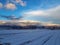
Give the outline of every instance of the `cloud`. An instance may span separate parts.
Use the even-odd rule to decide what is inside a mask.
[[[19,5],[24,6],[26,6],[26,2],[21,0],[7,0],[4,5],[0,2],[0,8],[2,8],[2,7],[7,9],[14,10],[18,8],[17,4],[18,5],[21,6]]]
[[[60,5],[56,7],[48,10],[47,11],[51,17],[55,18],[59,18],[60,20]]]
[[[0,1],[0,8],[4,7],[3,6],[3,5]]]
[[[21,0],[11,0],[12,2],[16,4],[20,4],[22,6],[26,6],[26,2]]]
[[[8,3],[5,5],[6,9],[16,10],[14,9],[16,9],[16,5],[12,3]]]
[[[14,0],[17,2],[15,3],[20,3],[21,0]]]
[[[58,26],[60,24],[55,24],[51,21],[46,21],[48,22],[41,22],[42,25],[49,26],[53,26],[57,25]]]
[[[35,11],[30,11],[23,13],[26,15],[38,16],[47,16],[49,14],[42,10],[33,10]]]
[[[20,5],[22,6],[26,6],[26,2],[20,1]]]
[[[60,18],[60,5],[57,6],[49,9],[41,10],[35,10],[25,11],[23,14],[27,15],[27,17],[30,16],[30,17],[34,16],[37,17],[35,16],[39,17],[43,17],[44,20],[47,16],[47,19],[45,20],[49,20],[53,22],[54,23],[59,23],[60,25],[60,20],[59,22]]]
[[[15,0],[16,2],[17,3],[18,3],[22,6],[26,6],[26,2],[21,0]]]
[[[59,6],[52,8],[45,10],[36,10],[28,11],[26,12],[25,10],[24,14],[27,15],[38,16],[47,16],[56,17],[54,18],[59,17],[60,17],[60,4]]]

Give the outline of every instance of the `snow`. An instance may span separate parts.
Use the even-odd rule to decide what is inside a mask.
[[[38,29],[34,30],[0,30],[0,44],[6,45],[60,45],[60,30],[53,30],[43,29],[39,30],[41,29]],[[10,44],[8,44],[8,43],[9,43]]]

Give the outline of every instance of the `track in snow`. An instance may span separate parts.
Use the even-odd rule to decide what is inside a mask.
[[[12,45],[60,45],[60,30],[0,30],[0,42],[1,44],[5,44],[10,43]]]

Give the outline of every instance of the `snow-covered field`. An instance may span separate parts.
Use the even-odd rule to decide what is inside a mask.
[[[45,29],[41,30],[37,29],[38,30],[0,30],[0,45],[60,45],[60,30],[49,30]]]

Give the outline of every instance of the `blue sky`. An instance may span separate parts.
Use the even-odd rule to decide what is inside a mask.
[[[59,22],[60,18],[60,0],[0,0],[0,14],[3,15],[7,15],[5,16],[11,15],[15,15],[17,17],[24,15],[24,18],[22,19],[29,20],[34,20],[44,22],[48,22],[58,24],[60,24],[60,20]],[[5,20],[5,18],[0,17],[0,20]]]

